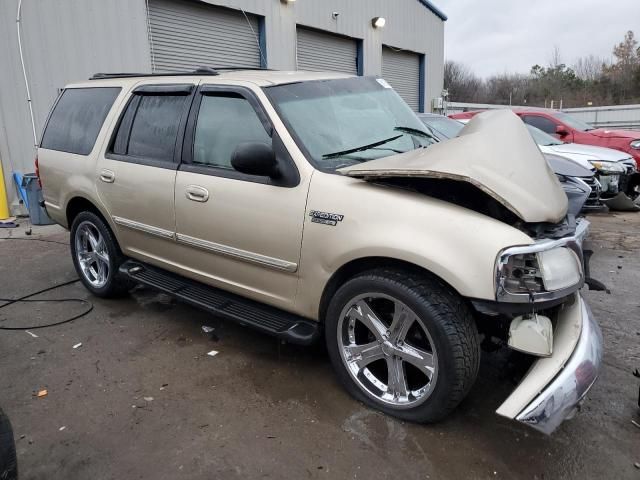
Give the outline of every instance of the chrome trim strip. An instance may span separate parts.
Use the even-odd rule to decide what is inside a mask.
[[[172,231],[149,225],[131,220],[116,216],[112,216],[113,221],[117,224],[122,226],[167,239],[174,239],[174,232]]]
[[[552,433],[564,420],[572,417],[587,393],[597,379],[601,364],[603,349],[603,342],[601,330],[586,302],[579,296],[582,320],[582,330],[577,344],[569,360],[553,381],[517,416],[516,420],[547,434]]]
[[[293,273],[297,271],[298,265],[288,261],[266,256],[205,240],[178,233],[176,236],[176,240],[181,243],[205,250],[225,255],[245,261],[258,264],[276,269]]]
[[[530,245],[509,247],[501,251],[496,258],[495,271],[496,300],[500,302],[513,303],[530,303],[532,299],[530,295],[525,293],[512,293],[506,290],[502,284],[502,270],[507,261],[509,256],[513,255],[529,253],[537,253],[560,247],[567,247],[574,251],[583,265],[584,261],[582,249],[582,244],[588,233],[590,222],[585,219],[578,219],[576,226],[576,230],[573,235],[557,239],[544,239],[537,241]],[[577,284],[561,290],[551,291],[547,291],[533,294],[533,300],[538,302],[549,301],[565,297],[578,290],[584,285],[584,272],[581,272],[581,280]]]

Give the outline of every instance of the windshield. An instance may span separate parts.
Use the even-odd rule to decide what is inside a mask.
[[[561,145],[565,143],[550,135],[537,128],[530,125],[526,125],[529,130],[531,135],[536,143],[537,144],[543,146]]]
[[[554,112],[553,115],[559,120],[567,125],[571,128],[575,130],[582,131],[586,131],[593,130],[595,129],[591,125],[576,118],[568,114],[561,112]]]
[[[427,126],[433,130],[442,139],[448,139],[456,137],[460,132],[464,126],[464,124],[458,121],[446,117],[436,116],[419,116],[420,120]]]
[[[265,90],[285,124],[309,159],[317,168],[330,171],[346,166],[403,152],[430,145],[435,141],[429,138],[430,134],[412,110],[383,79],[357,77],[341,79],[310,81],[266,87]]]

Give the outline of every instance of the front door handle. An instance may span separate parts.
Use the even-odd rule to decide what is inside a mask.
[[[203,187],[195,185],[189,185],[186,189],[186,197],[190,200],[200,202],[206,202],[209,198],[209,193],[207,189]]]
[[[113,183],[115,180],[115,173],[111,170],[106,169],[102,169],[100,172],[100,180],[106,183]]]

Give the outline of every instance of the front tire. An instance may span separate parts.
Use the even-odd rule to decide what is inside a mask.
[[[97,296],[106,298],[120,296],[128,290],[129,285],[118,276],[118,269],[125,259],[120,250],[116,240],[110,229],[100,217],[93,212],[85,211],[77,215],[72,223],[70,239],[71,253],[75,268],[84,286],[92,293]]]
[[[328,307],[326,319],[326,341],[331,360],[340,381],[350,394],[367,405],[403,420],[424,423],[436,422],[450,413],[466,395],[475,381],[479,367],[480,351],[477,329],[468,306],[446,285],[437,279],[395,270],[379,269],[364,273],[346,282],[335,294]]]

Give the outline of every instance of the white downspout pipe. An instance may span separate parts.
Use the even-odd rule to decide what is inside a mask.
[[[26,91],[27,99],[30,115],[33,137],[34,143],[34,147],[37,148],[37,136],[34,117],[30,90],[24,59],[21,35],[21,14],[22,0],[19,0],[16,19],[17,33],[19,53]]]

